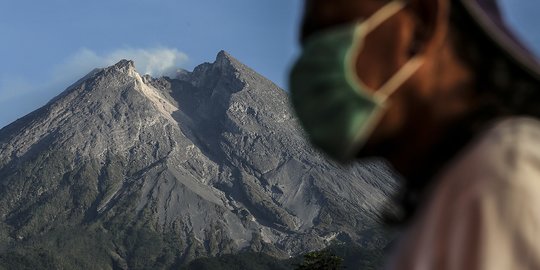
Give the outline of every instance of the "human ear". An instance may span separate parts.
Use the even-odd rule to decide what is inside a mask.
[[[414,55],[431,51],[436,51],[439,46],[443,44],[448,32],[449,0],[409,0],[407,8],[415,20],[414,35],[411,43],[410,54]]]

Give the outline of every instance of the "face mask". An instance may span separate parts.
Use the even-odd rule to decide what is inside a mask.
[[[356,61],[361,50],[366,36],[381,24],[404,8],[404,3],[395,1],[386,5],[365,21],[351,25],[316,34],[305,42],[302,54],[297,61],[290,74],[290,87],[292,104],[301,123],[312,143],[333,158],[342,161],[351,160],[367,140],[382,117],[389,96],[417,71],[422,62],[420,58],[413,58],[406,64],[387,82],[379,90],[373,90],[369,88],[358,78]]]

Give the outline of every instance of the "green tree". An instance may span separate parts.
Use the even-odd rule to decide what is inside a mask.
[[[342,258],[331,253],[328,251],[324,250],[322,251],[311,252],[304,255],[304,259],[303,263],[297,266],[295,270],[337,270],[342,269],[343,258]]]

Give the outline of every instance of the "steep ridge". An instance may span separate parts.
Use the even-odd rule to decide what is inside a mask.
[[[93,71],[43,107],[0,130],[0,253],[8,251],[7,259],[26,254],[23,250],[47,250],[43,256],[65,266],[77,265],[83,268],[92,265],[107,269],[111,265],[120,269],[161,268],[184,263],[195,258],[247,251],[257,251],[280,257],[287,257],[327,246],[334,239],[377,247],[386,245],[387,238],[378,229],[378,219],[396,185],[391,172],[380,162],[375,161],[343,167],[327,160],[308,145],[290,111],[286,93],[278,87],[222,50],[213,63],[203,63],[190,72],[181,72],[177,78],[139,76],[132,61],[123,60],[113,66]],[[81,259],[81,252],[99,257],[98,262]],[[63,262],[55,254],[63,252]],[[77,245],[86,240],[84,247]]]

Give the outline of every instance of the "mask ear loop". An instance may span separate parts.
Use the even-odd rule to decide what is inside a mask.
[[[356,61],[364,44],[364,37],[384,22],[404,8],[407,2],[397,1],[393,1],[374,13],[370,18],[365,21],[358,23],[354,31],[353,44],[346,55],[346,78],[350,85],[356,90],[359,95],[365,96],[366,94],[360,89],[372,89],[364,84],[357,74],[357,70]],[[407,63],[380,88],[372,94],[374,101],[380,105],[375,111],[365,126],[358,130],[353,138],[353,146],[343,155],[346,157],[352,157],[365,142],[367,138],[373,131],[384,114],[384,103],[390,95],[398,89],[401,84],[405,81],[421,66],[423,61],[421,58],[415,57]]]
[[[346,75],[349,82],[355,82],[350,85],[358,85],[362,88],[369,89],[357,75],[356,59],[358,58],[364,44],[364,40],[363,38],[391,17],[395,15],[405,7],[407,3],[400,1],[392,1],[373,14],[370,18],[363,22],[359,22],[355,30],[354,37],[354,42],[355,46],[352,46],[347,54],[348,64],[348,71]],[[377,90],[373,91],[373,97],[379,104],[383,104],[388,98],[392,94],[422,66],[423,62],[423,57],[414,57],[403,66],[381,87]]]
[[[423,65],[424,61],[423,57],[419,57],[417,56],[408,61],[394,76],[378,90],[374,94],[374,98],[376,98],[379,102],[383,102],[387,100],[393,93],[397,91],[402,84],[403,84]]]

